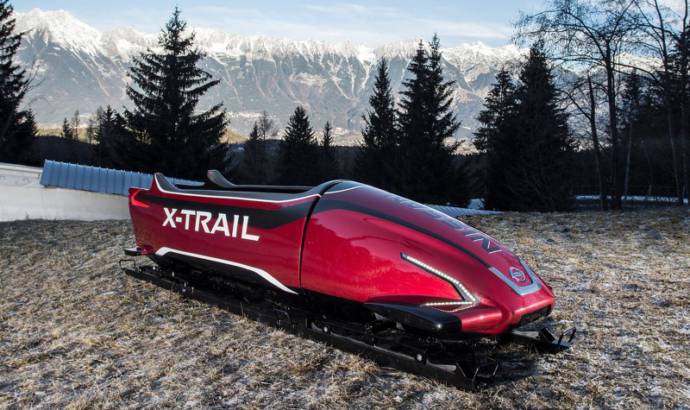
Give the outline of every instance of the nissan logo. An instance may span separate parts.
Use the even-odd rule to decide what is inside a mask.
[[[510,266],[509,271],[511,278],[518,282],[524,282],[526,281],[526,277],[525,273],[521,270],[515,267]]]

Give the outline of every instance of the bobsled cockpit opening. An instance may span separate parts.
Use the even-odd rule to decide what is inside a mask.
[[[207,178],[212,188],[225,190],[245,192],[266,192],[289,193],[300,193],[308,191],[314,187],[312,186],[286,186],[264,185],[237,185],[231,182],[227,179],[217,170],[207,170]]]
[[[317,197],[335,185],[341,182],[340,180],[329,181],[315,186],[289,186],[267,185],[237,185],[233,184],[222,176],[218,171],[208,173],[213,176],[201,186],[192,186],[175,184],[164,176],[162,173],[155,173],[153,182],[161,192],[168,193],[175,193],[185,195],[213,197],[228,197],[252,199],[263,201],[289,201],[311,197]]]

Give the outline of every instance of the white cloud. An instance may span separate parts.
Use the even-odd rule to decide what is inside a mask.
[[[361,15],[387,17],[392,17],[400,15],[400,10],[392,7],[365,5],[354,3],[337,3],[328,5],[320,4],[312,4],[304,6],[308,10],[320,13],[337,15],[340,16],[345,16],[354,14]]]
[[[488,24],[472,22],[452,21],[436,19],[423,19],[419,21],[424,22],[424,27],[430,29],[434,32],[438,32],[441,37],[445,36],[473,38],[478,39],[509,39],[512,34],[512,28],[510,25]]]
[[[206,6],[196,6],[188,7],[182,11],[186,14],[204,15],[216,19],[228,18],[226,17],[235,18],[260,18],[264,17],[264,13],[260,10],[255,8],[243,8],[220,6],[215,6],[210,5]]]

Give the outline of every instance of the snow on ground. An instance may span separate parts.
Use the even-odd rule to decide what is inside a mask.
[[[42,168],[4,163],[0,163],[0,222],[29,219],[37,219],[58,220],[65,219],[88,220],[121,219],[129,219],[129,212],[126,197],[86,191],[41,186]],[[73,177],[70,181],[75,182]]]
[[[359,357],[260,324],[122,275],[116,266],[123,247],[133,244],[129,222],[65,222],[28,221],[0,223],[0,408],[85,408],[196,407],[291,408],[586,408],[690,408],[690,344],[688,323],[690,300],[690,211],[677,208],[610,213],[532,214],[508,213],[467,217],[463,220],[499,239],[523,256],[553,287],[559,300],[550,321],[562,327],[577,325],[580,331],[575,348],[560,355],[539,356],[517,346],[514,355],[534,360],[534,366],[526,376],[476,392],[463,391],[410,374],[381,367]]]
[[[443,213],[455,218],[477,215],[492,215],[499,214],[499,211],[491,211],[483,209],[483,199],[479,198],[472,198],[466,208],[455,207],[443,205],[425,204],[428,206]]]
[[[483,210],[480,208],[472,208],[473,203],[470,203],[470,207],[466,208],[462,208],[449,206],[439,205],[426,205],[452,217],[455,218],[474,215],[491,215],[501,213],[497,211],[491,211]]]
[[[469,209],[483,210],[484,208],[484,202],[483,198],[472,198],[469,203],[468,206]]]
[[[632,203],[632,202],[651,203],[676,203],[679,199],[676,197],[660,196],[652,196],[632,195],[627,196],[622,197],[623,202]],[[575,197],[579,201],[599,201],[600,198],[599,195],[579,195]],[[684,198],[684,203],[687,204],[688,200]]]

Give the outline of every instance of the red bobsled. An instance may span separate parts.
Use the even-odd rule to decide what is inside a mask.
[[[549,314],[554,305],[554,295],[550,287],[522,260],[493,238],[457,220],[431,208],[379,189],[353,181],[330,181],[314,187],[232,185],[218,171],[209,171],[209,181],[202,187],[177,187],[160,174],[156,174],[150,189],[130,189],[130,209],[137,246],[129,254],[147,255],[162,267],[180,266],[271,289],[277,293],[336,306],[356,305],[378,318],[385,318],[409,329],[428,334],[444,334],[446,338],[469,334],[498,335]]]

